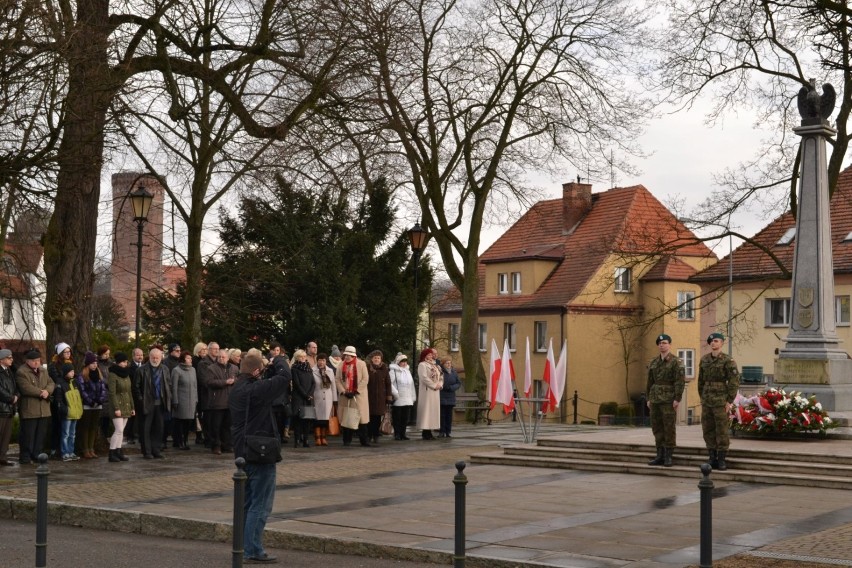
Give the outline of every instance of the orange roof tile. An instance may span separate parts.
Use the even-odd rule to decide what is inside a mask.
[[[790,212],[780,216],[751,238],[753,242],[745,242],[733,251],[733,280],[757,280],[788,277],[793,265],[795,242],[785,245],[777,244],[780,238],[790,229],[795,227],[795,220]],[[848,167],[839,175],[836,189],[830,203],[831,219],[833,265],[835,273],[852,273],[852,240],[845,240],[852,232],[852,167]],[[692,277],[691,280],[697,282],[725,280],[729,278],[731,254],[717,263]],[[787,276],[772,257],[774,255],[787,272]]]
[[[533,309],[565,307],[576,297],[611,253],[696,256],[708,257],[714,254],[688,230],[684,225],[642,185],[592,193],[592,207],[570,235],[563,231],[562,198],[538,202],[480,256],[480,310]],[[484,265],[538,258],[559,260],[558,265],[534,294],[486,296],[484,292]],[[461,306],[458,294],[449,293],[433,311],[440,312],[460,311]]]
[[[659,261],[647,272],[642,276],[640,280],[648,282],[655,281],[686,281],[692,276],[697,273],[696,269],[685,262],[677,258],[669,256],[664,258]]]

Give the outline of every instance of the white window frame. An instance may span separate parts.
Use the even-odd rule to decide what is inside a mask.
[[[504,322],[504,340],[508,340],[509,348],[512,353],[516,350],[516,324],[513,322]]]
[[[850,326],[852,323],[852,303],[849,295],[841,295],[835,297],[835,323],[839,326]],[[845,310],[843,305],[845,301]]]
[[[685,370],[685,378],[695,378],[695,349],[677,349],[677,357],[683,362]]]
[[[448,328],[448,337],[449,350],[452,352],[458,352],[460,348],[459,343],[459,323],[449,323]]]
[[[478,344],[480,352],[487,352],[487,324],[483,323],[478,323]]]
[[[547,352],[547,321],[534,321],[534,340],[535,344],[534,346],[535,352]]]
[[[677,291],[677,319],[683,321],[695,321],[695,291]]]
[[[509,288],[508,273],[498,273],[498,294],[509,294]]]
[[[632,269],[629,267],[616,267],[614,275],[614,290],[618,293],[630,293],[632,288]]]
[[[779,239],[776,244],[778,246],[786,246],[791,244],[795,238],[796,234],[796,226],[787,229],[783,235]]]
[[[789,327],[792,315],[792,304],[790,298],[766,298],[765,319],[765,327]],[[777,306],[780,305],[782,309],[781,318],[784,321],[773,321],[773,316],[776,312],[774,306]]]
[[[511,276],[512,294],[520,294],[522,290],[521,283],[521,272],[512,272]]]

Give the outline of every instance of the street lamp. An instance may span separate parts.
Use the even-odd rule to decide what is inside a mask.
[[[413,355],[409,365],[412,370],[412,377],[415,382],[415,387],[419,383],[416,370],[418,357],[417,350],[417,331],[419,324],[418,296],[419,276],[419,262],[422,252],[425,248],[429,239],[430,235],[426,230],[420,227],[419,220],[407,233],[413,254],[414,272],[414,293],[415,315],[415,325],[413,337]],[[417,401],[415,401],[409,420],[411,424],[415,423],[417,412]]]
[[[414,272],[414,292],[416,319],[414,334],[413,349],[413,356],[411,364],[415,366],[417,359],[417,329],[419,321],[419,314],[417,308],[419,304],[418,299],[419,271],[419,262],[422,252],[425,248],[429,239],[430,235],[426,230],[420,227],[419,220],[407,233],[413,254]]]
[[[129,195],[134,213],[134,220],[137,224],[138,233],[137,244],[137,259],[135,321],[135,347],[138,348],[140,339],[141,285],[141,280],[143,236],[143,226],[147,221],[150,208],[154,198],[154,195],[148,192],[142,184],[137,189]]]

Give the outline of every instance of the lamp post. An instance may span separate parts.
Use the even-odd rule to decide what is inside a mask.
[[[146,190],[144,186],[140,185],[137,190],[129,194],[134,214],[134,220],[137,224],[138,233],[137,244],[136,298],[135,309],[135,347],[138,348],[140,339],[141,299],[141,280],[143,236],[143,227],[147,220],[149,212],[154,196]]]
[[[429,239],[430,235],[426,230],[420,227],[419,220],[407,233],[413,254],[415,312],[417,312],[418,300],[419,272],[419,262],[422,252],[425,248]],[[413,343],[413,356],[410,366],[415,365],[417,360],[417,331],[419,320],[419,313],[416,313],[415,325]]]

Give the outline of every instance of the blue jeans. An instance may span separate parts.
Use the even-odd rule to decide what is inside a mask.
[[[272,510],[275,492],[276,478],[276,464],[246,464],[245,471],[248,477],[246,482],[244,510],[245,514],[244,541],[244,557],[259,557],[265,554],[262,543],[262,538],[268,516]]]
[[[74,454],[75,446],[75,440],[77,420],[63,419],[61,426],[60,449],[62,458]]]

